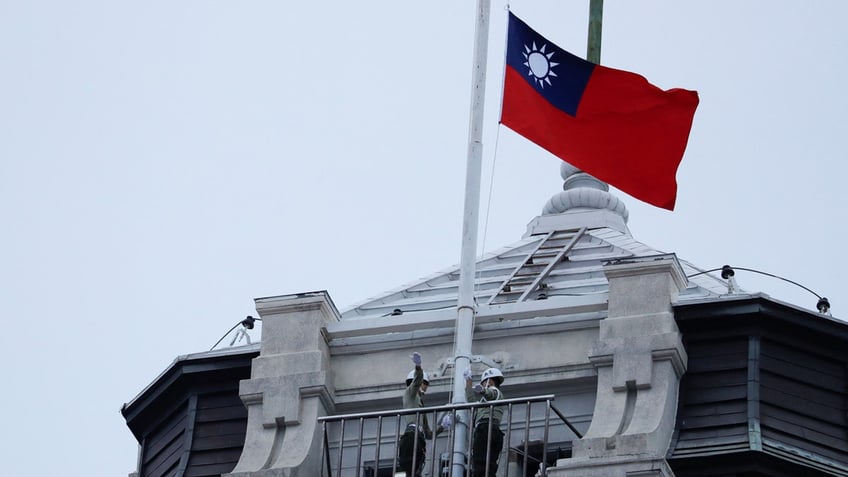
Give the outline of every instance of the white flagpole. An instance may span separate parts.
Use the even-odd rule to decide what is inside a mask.
[[[482,168],[482,141],[490,7],[490,0],[477,0],[474,52],[474,62],[472,76],[472,95],[469,125],[464,213],[461,249],[460,272],[455,340],[453,403],[466,403],[463,371],[471,365],[471,349],[473,338],[473,324],[476,308],[474,298],[474,290],[476,270],[477,238]],[[468,440],[467,433],[470,429],[469,412],[464,410],[461,414],[462,422],[455,425],[455,432],[452,477],[460,477],[465,476],[464,465]]]

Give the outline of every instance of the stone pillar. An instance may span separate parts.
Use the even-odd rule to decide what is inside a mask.
[[[599,340],[588,356],[598,372],[597,396],[591,426],[582,439],[573,441],[573,458],[559,460],[554,468],[549,469],[549,477],[594,477],[655,476],[669,477],[674,475],[665,459],[674,428],[680,379],[686,368],[687,356],[670,306],[686,284],[686,278],[674,255],[663,255],[604,266],[609,283],[608,317],[600,322]]]
[[[331,407],[334,391],[330,374],[330,354],[322,330],[328,323],[338,322],[340,315],[325,291],[257,299],[257,310],[262,320],[262,337],[260,355],[252,361],[251,378],[240,383],[240,395],[248,410],[248,422],[245,443],[239,462],[228,477],[314,477],[320,473],[321,441],[322,434],[316,418],[326,415]]]

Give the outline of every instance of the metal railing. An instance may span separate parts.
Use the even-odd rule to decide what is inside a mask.
[[[320,477],[384,477],[407,476],[398,461],[399,440],[407,428],[407,420],[413,421],[412,469],[417,469],[422,461],[421,477],[449,477],[457,475],[453,469],[460,469],[463,476],[471,476],[472,425],[481,409],[499,407],[504,411],[499,428],[504,428],[503,448],[496,459],[491,459],[493,428],[497,423],[489,421],[486,446],[486,475],[495,470],[488,467],[497,464],[504,453],[521,456],[521,468],[508,462],[500,467],[499,477],[528,477],[528,467],[541,470],[535,475],[545,476],[548,461],[547,444],[550,440],[562,442],[582,437],[580,433],[552,403],[554,395],[545,395],[479,403],[453,404],[415,409],[402,409],[321,417],[323,435]],[[453,425],[447,431],[437,435],[438,424],[445,415],[451,415]],[[432,439],[425,439],[423,456],[419,454],[422,425],[433,430]],[[530,452],[531,441],[541,445],[541,456],[537,457]],[[455,446],[456,435],[465,436],[465,445]],[[457,426],[465,426],[466,432],[455,433]],[[456,448],[466,449],[465,453],[454,452]]]

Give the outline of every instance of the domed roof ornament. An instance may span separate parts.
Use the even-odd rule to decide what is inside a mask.
[[[563,190],[549,199],[542,211],[542,215],[552,215],[561,214],[574,210],[585,211],[595,209],[609,210],[620,216],[626,224],[629,214],[624,204],[621,200],[609,193],[609,185],[567,163],[562,161],[560,168],[560,174],[564,181]]]

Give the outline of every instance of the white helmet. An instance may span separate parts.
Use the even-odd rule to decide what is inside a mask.
[[[415,370],[412,370],[407,376],[406,381],[405,381],[407,386],[409,386],[412,382],[415,376]],[[429,385],[429,376],[427,372],[423,372],[423,382]]]
[[[496,381],[498,386],[500,386],[504,380],[504,377],[501,371],[497,368],[489,368],[484,371],[481,377],[480,382],[481,384],[488,379],[492,379]]]

